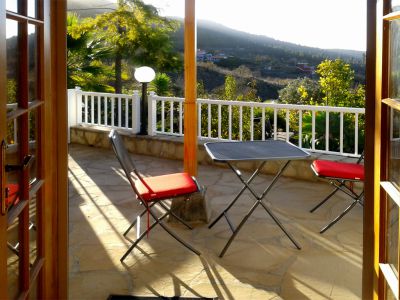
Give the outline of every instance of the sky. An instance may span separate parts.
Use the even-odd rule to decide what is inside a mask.
[[[198,19],[208,20],[216,22],[231,28],[255,34],[268,36],[280,40],[307,46],[329,49],[348,49],[366,51],[366,0],[243,0],[196,0],[196,15]],[[160,15],[184,17],[184,0],[144,0],[144,2],[159,8]]]

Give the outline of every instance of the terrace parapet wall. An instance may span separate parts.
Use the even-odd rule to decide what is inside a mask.
[[[144,136],[133,134],[127,130],[117,130],[121,135],[128,150],[133,153],[143,155],[153,156],[166,159],[183,160],[184,153],[183,146],[183,137],[161,135],[149,136]],[[98,126],[79,125],[77,126],[72,126],[70,130],[70,142],[95,147],[111,149],[108,136],[110,129]],[[356,162],[357,159],[343,156],[315,153],[311,153],[311,156],[305,160],[298,160],[292,161],[282,176],[304,180],[314,181],[318,180],[310,168],[310,163],[315,159],[320,158],[329,160],[351,162]],[[204,145],[208,140],[203,139],[198,141],[198,163],[204,165],[214,165],[220,167],[226,167],[226,164],[216,163],[212,162],[205,150]],[[260,172],[264,174],[275,174],[280,166],[281,162],[277,161],[273,161],[266,164]],[[252,171],[257,167],[257,162],[241,162],[236,164],[241,171]]]

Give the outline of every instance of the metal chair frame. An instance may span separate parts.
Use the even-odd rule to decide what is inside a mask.
[[[359,193],[354,192],[353,187],[346,184],[348,182],[352,183],[359,182],[363,182],[363,180],[346,179],[335,177],[328,177],[319,175],[317,171],[314,168],[312,164],[311,167],[315,174],[319,177],[329,180],[329,183],[335,187],[333,191],[329,194],[320,202],[314,207],[309,211],[312,213],[329,200],[336,192],[341,191],[349,196],[353,199],[352,203],[336,217],[330,222],[322,228],[321,227],[320,233],[322,234],[335,224],[347,214],[352,208],[358,204],[363,205],[364,193],[364,189]],[[364,153],[362,153],[358,160],[356,164],[360,164],[364,157]]]
[[[181,223],[189,229],[193,229],[190,225],[174,213],[166,204],[161,201],[173,198],[170,197],[166,198],[156,198],[150,201],[145,201],[137,190],[133,176],[133,175],[150,191],[152,190],[146,183],[136,168],[121,139],[117,131],[112,130],[109,135],[109,139],[117,158],[139,201],[145,208],[135,219],[123,234],[125,238],[132,242],[132,244],[119,261],[123,262],[126,258],[143,238],[149,232],[158,224],[170,235],[176,240],[188,249],[200,256],[201,253],[181,238],[164,224],[163,219],[169,215],[173,216]],[[143,233],[137,232],[137,236],[135,241],[133,241],[126,236],[146,212],[155,220]],[[165,212],[159,218],[153,209],[156,204]],[[181,197],[186,197],[186,200],[193,193],[178,195],[174,198]],[[192,177],[197,186],[197,190],[199,190],[199,186],[196,180]]]

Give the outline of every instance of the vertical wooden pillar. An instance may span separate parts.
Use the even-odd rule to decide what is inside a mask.
[[[54,210],[53,219],[57,240],[57,244],[52,246],[56,260],[56,268],[55,270],[57,299],[68,299],[68,174],[67,176],[68,168],[68,134],[67,81],[66,73],[67,50],[66,32],[67,0],[50,1],[52,6],[51,9],[52,29],[51,33],[52,37],[52,84],[53,120],[54,135],[56,138],[54,141],[54,147],[56,150],[55,165],[56,169],[54,181],[57,187],[57,204]]]
[[[196,105],[197,93],[196,50],[197,50],[196,39],[196,29],[195,0],[185,0],[185,10],[184,33],[184,59],[185,81],[184,125],[184,170],[193,176],[197,175],[197,103]]]
[[[381,89],[382,49],[381,45],[382,33],[382,29],[376,26],[383,22],[377,20],[377,0],[367,0],[367,41],[366,64],[366,95],[365,134],[366,138],[365,151],[365,168],[367,171],[365,175],[365,192],[364,211],[363,234],[363,265],[362,288],[362,299],[378,299],[379,281],[379,248],[380,228],[379,219],[380,167],[381,122],[380,124],[381,112]]]
[[[6,67],[6,17],[5,0],[0,0],[0,70],[3,70],[0,73],[0,141],[0,148],[2,140],[6,138],[6,133],[7,123],[5,118],[6,114],[7,84]],[[7,215],[2,215],[0,210],[0,259],[0,276],[1,280],[0,293],[0,299],[7,299],[7,257],[8,253],[7,246]],[[3,178],[4,172],[0,172],[0,201],[3,200],[4,194],[4,189],[6,182],[5,178]],[[0,149],[0,168],[4,168],[5,163],[2,158],[2,152],[6,149]]]

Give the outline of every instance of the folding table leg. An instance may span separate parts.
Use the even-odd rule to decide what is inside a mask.
[[[229,167],[233,170],[240,180],[244,185],[242,189],[238,195],[231,203],[222,213],[209,227],[210,228],[227,212],[236,201],[246,188],[251,192],[251,193],[257,200],[242,220],[237,228],[233,232],[233,233],[225,246],[221,252],[219,256],[223,257],[232,242],[242,227],[260,203],[263,207],[275,222],[286,235],[299,250],[302,248],[299,245],[294,239],[286,230],[282,224],[276,216],[272,212],[268,207],[266,207],[262,200],[265,197],[275,184],[289,164],[291,160],[288,160],[280,169],[266,189],[263,192],[260,196],[256,193],[250,185],[249,185],[265,163],[265,162],[261,164],[259,168],[255,171],[250,179],[246,181],[242,178],[240,173],[228,162]]]
[[[258,200],[263,207],[275,222],[286,235],[292,242],[296,247],[299,251],[301,248],[299,245],[295,240],[284,227],[282,223],[279,220],[272,212],[262,201],[262,200],[269,192],[273,187],[289,164],[291,160],[288,160],[280,169],[271,182],[261,195],[258,198],[257,195],[249,185],[248,188],[252,193]]]
[[[279,220],[265,204],[260,200],[260,203],[266,211],[271,217],[275,222],[281,229],[292,242],[295,245],[298,250],[301,250],[301,248],[300,246],[290,234],[284,227],[283,225]]]
[[[258,174],[266,162],[262,162],[260,166],[256,169],[247,181],[247,185],[245,184],[240,191],[236,196],[231,202],[228,206],[228,207],[223,210],[220,214],[208,227],[210,229],[226,214],[239,198],[248,187],[248,186]],[[229,163],[228,165],[232,168],[230,169],[234,170],[234,169]],[[237,172],[234,171],[237,176],[238,176]]]
[[[219,256],[220,257],[222,258],[232,242],[233,242],[234,239],[239,232],[242,227],[246,222],[247,220],[258,206],[260,202],[258,201],[256,201],[249,211],[242,220],[236,229],[233,233],[230,238],[221,252]]]

